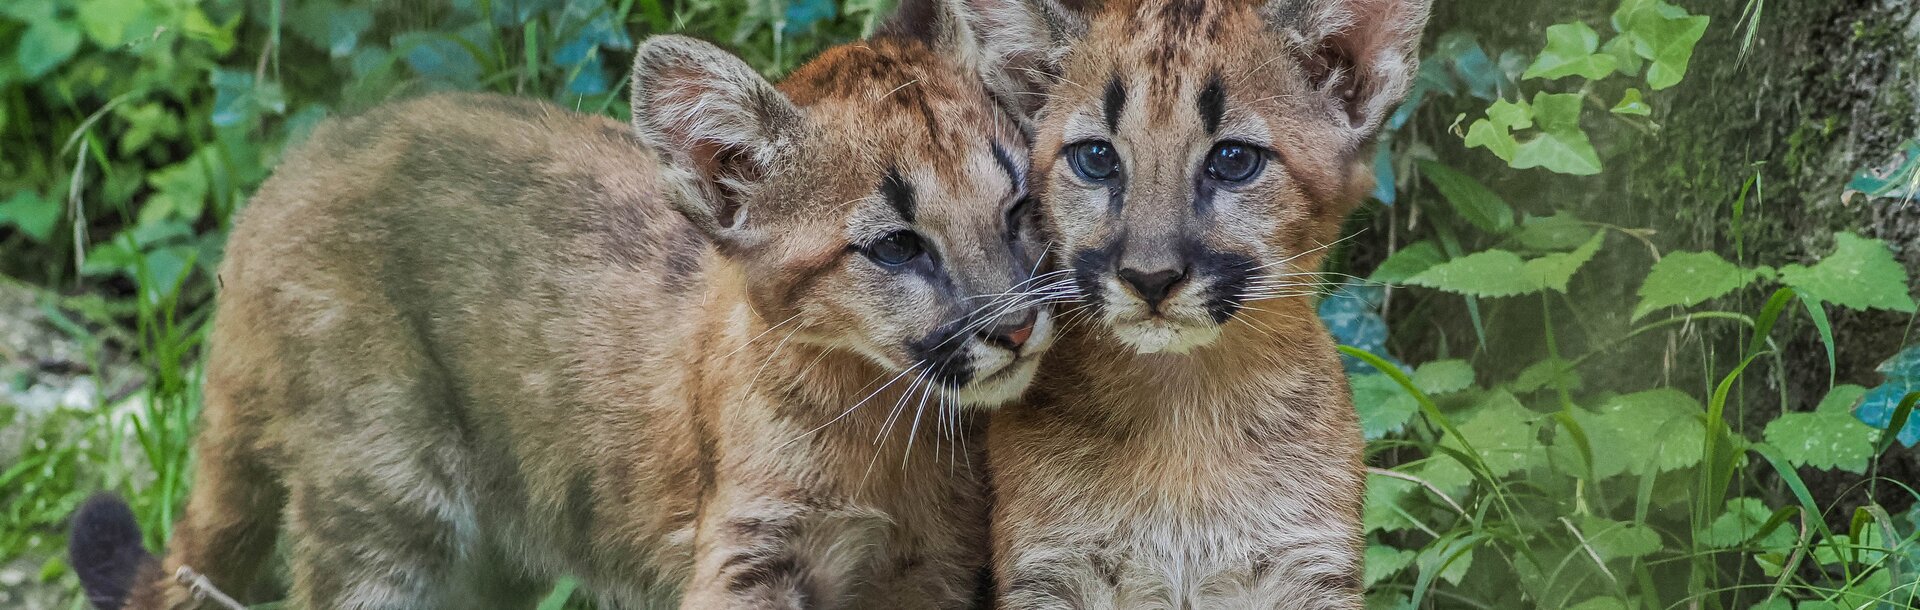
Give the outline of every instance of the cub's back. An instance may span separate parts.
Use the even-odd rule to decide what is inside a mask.
[[[291,152],[238,218],[220,274],[222,290],[213,339],[208,392],[239,398],[264,393],[310,417],[288,418],[240,409],[270,443],[300,441],[307,422],[358,421],[385,416],[357,404],[325,404],[343,388],[428,398],[474,422],[476,441],[504,440],[510,433],[491,424],[517,417],[540,417],[524,429],[566,428],[565,414],[508,414],[509,405],[566,403],[552,388],[584,354],[606,354],[580,345],[600,337],[656,337],[624,349],[661,350],[676,344],[673,311],[683,311],[709,246],[663,198],[656,155],[613,119],[572,113],[543,103],[485,94],[442,94],[383,106],[362,115],[327,121]],[[400,388],[382,379],[365,379],[355,362],[393,362],[393,380],[414,379],[429,387]],[[658,353],[632,354],[645,362]],[[459,388],[457,396],[433,388]]]

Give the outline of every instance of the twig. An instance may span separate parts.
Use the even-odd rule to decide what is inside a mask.
[[[217,604],[229,610],[248,610],[246,606],[220,591],[204,576],[183,565],[178,568],[175,575],[175,580],[188,588],[196,600],[211,600]]]

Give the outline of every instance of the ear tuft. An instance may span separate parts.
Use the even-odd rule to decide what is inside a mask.
[[[741,230],[750,211],[744,206],[767,173],[777,153],[801,123],[801,110],[739,58],[709,43],[682,36],[664,35],[648,38],[637,51],[631,81],[632,124],[637,136],[661,153],[670,167],[690,174],[697,192],[674,198],[676,207],[697,226],[721,242]]]
[[[1086,0],[1074,0],[1065,4],[1060,0],[901,0],[881,34],[921,40],[945,56],[954,57],[978,71],[989,90],[1024,120],[1031,118],[1044,102],[1044,93],[1059,78],[1059,65],[1071,44],[1087,34]]]
[[[1405,96],[1418,70],[1418,47],[1430,9],[1431,0],[1270,0],[1263,11],[1270,27],[1287,35],[1311,85],[1326,95],[1359,140],[1374,136],[1384,119]]]

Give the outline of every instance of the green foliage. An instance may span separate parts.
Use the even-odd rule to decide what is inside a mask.
[[[1877,505],[1823,508],[1798,469],[1835,470],[1876,480],[1877,455],[1889,449],[1901,401],[1920,386],[1920,347],[1889,360],[1883,388],[1837,385],[1818,407],[1759,418],[1741,407],[1743,381],[1777,365],[1792,342],[1786,327],[1818,339],[1830,364],[1849,340],[1827,317],[1827,306],[1913,313],[1910,280],[1885,243],[1843,231],[1816,261],[1733,262],[1711,250],[1661,252],[1651,232],[1581,219],[1532,194],[1587,188],[1616,153],[1617,138],[1589,138],[1588,126],[1624,127],[1656,138],[1660,105],[1675,94],[1709,19],[1658,0],[1623,0],[1611,14],[1606,35],[1594,29],[1605,14],[1549,26],[1538,52],[1503,51],[1498,62],[1467,61],[1493,55],[1458,33],[1443,34],[1410,106],[1451,94],[1485,109],[1447,142],[1410,141],[1418,129],[1390,134],[1412,159],[1397,166],[1420,173],[1396,208],[1414,206],[1415,237],[1380,263],[1369,280],[1409,287],[1389,297],[1426,316],[1440,301],[1456,300],[1478,337],[1425,348],[1435,359],[1410,367],[1355,354],[1376,368],[1350,377],[1372,465],[1365,508],[1370,608],[1905,608],[1919,600],[1920,512],[1896,517]],[[1640,341],[1677,337],[1697,325],[1731,325],[1750,338],[1731,364],[1711,353],[1667,352],[1674,361],[1634,363],[1630,376],[1594,368]],[[1489,353],[1487,336],[1526,337],[1533,356]],[[1504,163],[1495,172],[1451,152],[1483,148]],[[1854,527],[1829,530],[1830,514],[1854,513]],[[1712,306],[1758,300],[1767,304],[1753,313]],[[1697,370],[1705,383],[1670,381],[1674,370]],[[1637,287],[1637,298],[1623,302],[1595,297]],[[1549,169],[1523,183],[1508,170]],[[1804,313],[1806,325],[1782,322]]]

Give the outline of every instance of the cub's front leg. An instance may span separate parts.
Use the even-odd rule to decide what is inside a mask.
[[[884,547],[885,515],[824,505],[817,501],[711,505],[695,536],[695,569],[680,608],[684,610],[800,610],[866,607],[852,595],[851,587],[865,580],[875,551]]]

